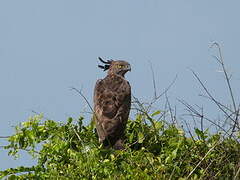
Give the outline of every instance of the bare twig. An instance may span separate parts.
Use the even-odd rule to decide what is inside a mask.
[[[156,86],[155,75],[153,69],[152,64],[149,60],[152,76],[153,85],[154,91],[154,99],[158,98],[157,97]]]
[[[0,136],[1,139],[6,139],[12,136]]]
[[[239,178],[240,170],[240,161],[238,167],[239,165],[239,167],[237,171],[235,177],[234,175],[234,180],[237,180]]]
[[[216,47],[218,51],[219,55],[219,57],[215,56],[214,56],[218,63],[220,64],[224,74],[226,81],[230,96],[234,110],[234,111],[236,114],[235,118],[233,119],[234,123],[232,130],[231,137],[235,131],[236,127],[239,128],[238,116],[239,108],[237,108],[233,92],[232,87],[230,82],[231,76],[232,75],[229,75],[226,69],[223,56],[222,53],[222,52],[221,48],[219,44],[220,43],[214,42],[211,47]]]
[[[31,110],[31,112],[37,115],[40,115],[44,118],[42,119],[49,120],[51,119],[46,117],[47,116],[42,116],[44,115],[34,110]]]
[[[183,100],[179,100],[178,98],[178,101],[184,105],[186,108],[187,106],[187,109],[188,111],[194,113],[190,115],[196,117],[203,119],[202,120],[204,119],[216,126],[220,129],[225,133],[229,135],[230,137],[230,135],[224,128],[217,124],[215,122],[208,118],[203,115],[199,112],[192,106],[185,101]]]
[[[172,86],[173,86],[176,81],[178,76],[176,75],[175,77],[168,87],[159,95],[154,99],[153,98],[152,102],[149,104],[152,105],[156,102],[157,102],[159,98],[160,98],[169,91]]]
[[[214,148],[220,143],[218,142],[220,141],[216,142],[212,148],[208,150],[208,151],[205,155],[194,168],[189,174],[187,177],[188,180],[190,177],[199,166],[205,159],[208,155],[210,153],[214,150]]]
[[[95,114],[94,111],[86,97],[84,96],[82,92],[74,87],[71,87],[70,90],[73,90],[79,94],[85,101],[93,113]]]
[[[218,101],[214,98],[206,87],[198,76],[194,71],[190,69],[194,76],[198,81],[203,88],[204,90],[210,98],[218,107],[224,114],[228,115],[228,113],[222,108],[223,107],[219,105]]]
[[[195,143],[195,140],[192,133],[190,129],[190,127],[186,120],[182,121],[185,123],[187,130],[187,131],[191,137],[191,138]]]
[[[175,123],[175,118],[173,114],[172,109],[170,104],[169,99],[167,95],[167,93],[165,94],[167,106],[168,106],[168,111],[169,109],[171,119],[173,124]]]
[[[234,113],[234,111],[231,111],[233,110],[229,108],[225,105],[215,99],[216,103],[224,108],[228,111],[232,113]],[[212,100],[211,97],[201,94],[199,94],[199,96],[207,99]]]
[[[217,47],[219,53],[220,59],[218,61],[221,65],[226,79],[228,88],[229,90],[230,96],[232,100],[233,106],[236,113],[237,109],[236,104],[232,89],[230,81],[230,77],[227,72],[224,62],[224,60],[221,49],[220,45],[216,42],[214,43],[213,43],[212,47],[215,46]]]

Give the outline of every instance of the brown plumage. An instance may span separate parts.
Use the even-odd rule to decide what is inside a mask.
[[[124,132],[129,115],[131,103],[131,88],[129,83],[124,77],[125,73],[131,70],[130,64],[125,61],[116,60],[111,60],[106,62],[99,58],[100,61],[106,65],[103,66],[99,65],[99,67],[105,70],[108,70],[108,73],[106,77],[97,81],[95,86],[94,93],[94,109],[96,124],[96,128],[100,143],[102,143],[106,147],[112,147],[115,149],[123,149]]]

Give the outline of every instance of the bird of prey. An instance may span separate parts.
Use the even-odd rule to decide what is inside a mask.
[[[94,116],[96,127],[97,133],[99,138],[99,142],[106,148],[112,147],[117,150],[124,149],[123,143],[124,139],[124,133],[126,125],[129,115],[131,104],[131,87],[129,83],[124,76],[128,71],[131,71],[131,67],[129,63],[125,61],[119,60],[112,60],[104,61],[99,56],[99,60],[105,65],[99,65],[97,66],[105,71],[108,70],[107,76],[103,79],[99,79],[96,83],[94,91]]]

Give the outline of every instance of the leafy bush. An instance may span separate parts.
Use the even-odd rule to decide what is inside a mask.
[[[153,71],[154,95],[153,100],[149,103],[141,103],[138,99],[133,96],[133,107],[136,111],[134,120],[129,120],[126,131],[125,144],[125,149],[121,151],[117,151],[110,149],[105,149],[100,145],[92,123],[86,126],[82,125],[85,118],[81,117],[76,121],[70,117],[65,124],[50,120],[43,120],[43,115],[37,115],[22,123],[16,127],[16,133],[8,138],[9,145],[4,148],[9,149],[9,155],[17,157],[20,150],[27,151],[33,158],[37,159],[37,164],[32,167],[20,167],[7,169],[0,172],[0,178],[17,179],[130,179],[177,179],[181,180],[190,179],[232,179],[236,180],[240,179],[240,124],[239,120],[240,105],[234,96],[230,81],[231,77],[226,70],[220,46],[218,43],[213,43],[211,47],[216,47],[218,55],[214,56],[221,68],[226,82],[231,104],[227,105],[215,98],[194,71],[191,71],[203,89],[204,94],[200,95],[213,103],[222,114],[221,122],[216,123],[214,119],[209,118],[206,114],[203,114],[203,109],[198,105],[192,106],[183,100],[179,100],[186,108],[188,113],[195,123],[199,120],[200,129],[194,126],[194,133],[189,127],[186,121],[187,131],[177,125],[177,121],[167,96],[167,92],[174,82],[161,94],[157,97],[154,75]],[[166,95],[166,108],[163,112],[159,111],[152,112],[154,103],[164,94]],[[213,125],[217,130],[216,134],[211,134],[203,126],[204,120]],[[74,90],[90,104],[80,91],[75,88],[71,88]],[[166,113],[170,114],[171,124],[167,123],[166,117]]]
[[[17,156],[20,149],[26,151],[32,156],[38,160],[36,165],[32,167],[25,167],[11,168],[0,172],[0,178],[19,179],[183,179],[239,179],[240,163],[240,145],[238,141],[231,138],[223,138],[221,134],[210,135],[206,132],[195,129],[198,138],[192,138],[186,137],[184,130],[174,125],[168,125],[163,121],[158,121],[153,119],[159,115],[160,110],[150,115],[138,113],[135,120],[129,120],[126,131],[125,151],[117,151],[110,149],[104,149],[100,146],[92,123],[85,127],[83,124],[84,117],[80,117],[76,122],[70,117],[65,124],[56,122],[51,120],[43,120],[43,115],[37,115],[22,123],[16,127],[16,133],[8,138],[9,144],[6,148],[10,155]]]

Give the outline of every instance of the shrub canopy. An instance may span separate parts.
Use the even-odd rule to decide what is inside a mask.
[[[202,179],[228,179],[239,178],[240,170],[240,145],[237,140],[230,138],[225,138],[220,134],[209,135],[207,131],[203,132],[198,129],[195,129],[196,138],[191,138],[186,136],[184,130],[172,124],[170,125],[163,121],[158,121],[154,119],[162,112],[158,111],[149,115],[138,113],[134,120],[129,120],[126,131],[125,151],[117,151],[110,149],[103,149],[99,143],[92,123],[86,126],[83,125],[83,116],[76,120],[69,118],[66,123],[60,123],[50,120],[43,120],[43,115],[37,115],[22,123],[16,127],[16,133],[8,139],[9,145],[4,148],[9,149],[9,155],[17,156],[20,150],[27,151],[32,157],[37,159],[37,164],[31,167],[20,167],[7,169],[0,172],[0,178],[19,179]]]

